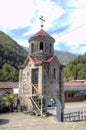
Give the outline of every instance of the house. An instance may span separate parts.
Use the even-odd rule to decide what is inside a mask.
[[[18,94],[18,89],[19,91],[18,86],[19,86],[18,82],[0,82],[0,95],[8,93],[9,95],[11,93]]]
[[[86,80],[75,80],[68,82],[64,83],[65,89],[64,88],[65,92],[65,100],[66,102],[77,101],[81,101],[86,99]]]
[[[51,99],[55,100],[57,109],[57,117],[58,121],[62,121],[63,120],[64,106],[64,70],[64,66],[60,63],[58,59],[54,54],[54,45],[55,39],[43,30],[43,26],[41,24],[41,30],[40,30],[29,39],[29,42],[30,52],[27,57],[23,65],[19,66],[19,94],[21,97],[21,103],[26,104],[28,107],[28,111],[32,107],[37,114],[41,114],[45,111],[47,111],[47,107],[49,102]]]

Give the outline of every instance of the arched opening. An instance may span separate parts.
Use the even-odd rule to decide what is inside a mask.
[[[31,47],[31,52],[32,54],[34,50],[34,46],[32,42]]]
[[[48,107],[55,107],[56,106],[56,102],[54,98],[51,98],[48,103]]]
[[[50,54],[52,51],[52,44],[50,44]]]
[[[53,72],[53,78],[55,81],[56,77],[56,69],[54,67]]]
[[[61,122],[63,114],[62,116],[62,108],[60,100],[57,98],[55,99],[53,98],[52,97],[48,103],[47,111],[52,114],[55,115],[56,115],[57,120],[60,122]],[[53,105],[52,106],[52,104],[53,104]]]
[[[49,112],[51,114],[56,115],[56,105],[57,105],[56,101],[52,96],[50,100],[48,100],[47,105],[47,112]]]
[[[44,51],[43,50],[43,42],[40,42],[40,50]]]

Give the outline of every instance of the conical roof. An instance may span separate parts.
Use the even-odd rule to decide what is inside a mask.
[[[33,37],[40,36],[45,36],[52,37],[42,29],[36,33]]]
[[[55,40],[53,37],[52,37],[42,29],[39,31],[30,38],[29,41],[37,37],[44,36],[42,37],[47,37],[53,41],[54,44]]]

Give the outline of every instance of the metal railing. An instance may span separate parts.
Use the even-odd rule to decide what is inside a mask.
[[[82,121],[86,121],[86,110],[82,110],[82,111],[73,112],[64,114],[64,122],[73,122]]]

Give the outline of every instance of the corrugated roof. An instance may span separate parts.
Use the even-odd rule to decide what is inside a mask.
[[[68,82],[64,83],[64,86],[69,87],[79,87],[86,86],[86,80],[75,80]]]
[[[4,88],[2,89],[9,88],[18,88],[18,84],[20,83],[17,82],[0,82],[0,88]]]
[[[76,80],[72,81],[64,83],[64,86],[67,87],[80,87],[85,86],[86,88],[86,80],[82,80],[78,81],[79,80]],[[0,88],[4,89],[7,88],[18,88],[19,84],[19,82],[0,82]],[[51,60],[48,62],[51,62],[52,58]]]

